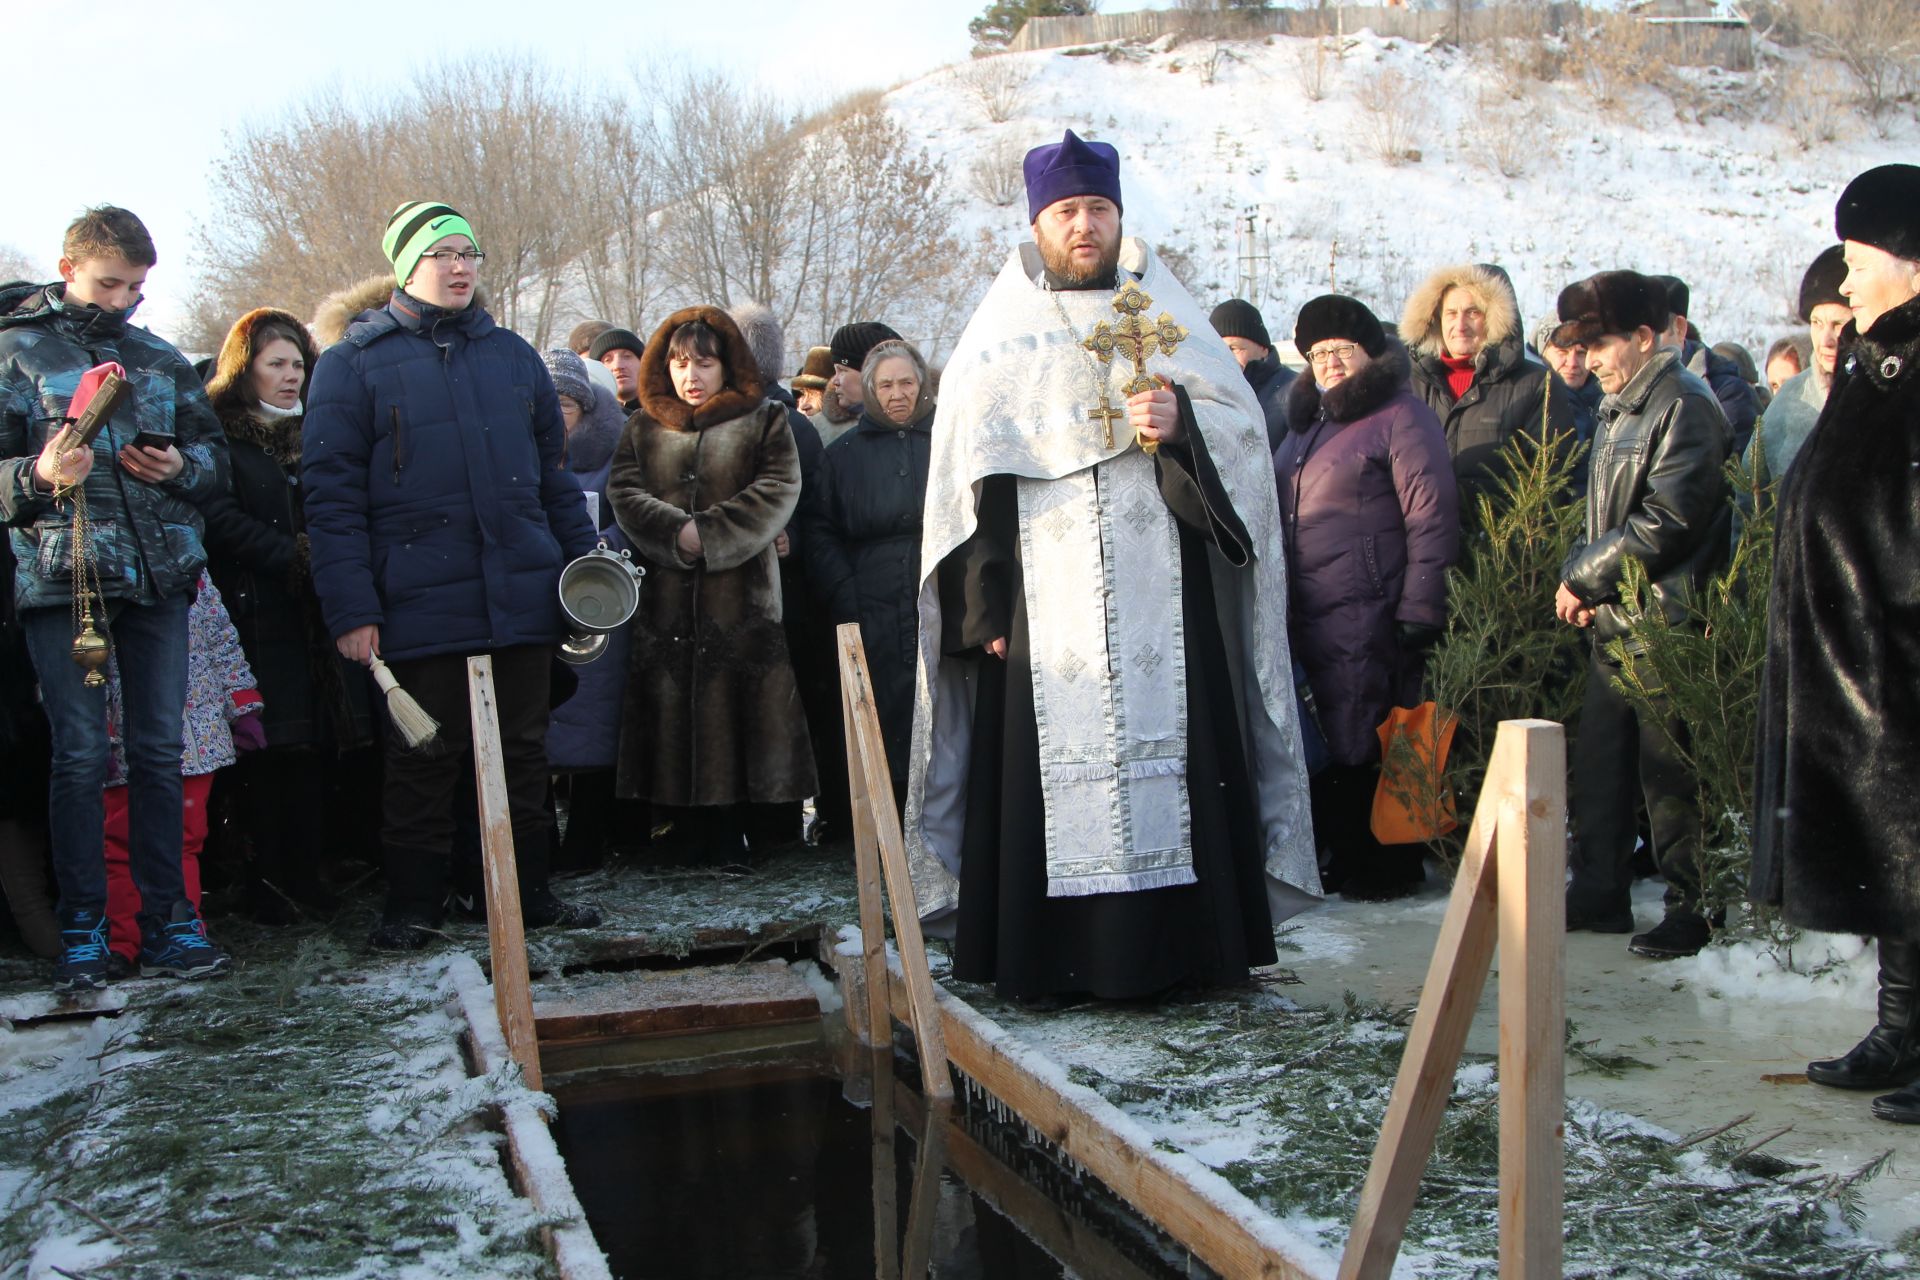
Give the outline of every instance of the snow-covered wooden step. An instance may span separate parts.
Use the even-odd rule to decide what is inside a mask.
[[[536,998],[534,1009],[538,1036],[543,1044],[575,1044],[639,1037],[679,1035],[735,1028],[790,1024],[817,1020],[821,1013],[818,998],[798,970],[776,960],[753,963],[600,975],[590,984]]]

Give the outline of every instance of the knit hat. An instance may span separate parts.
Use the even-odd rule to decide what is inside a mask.
[[[1530,339],[1536,351],[1543,353],[1548,346],[1557,345],[1553,341],[1554,334],[1560,323],[1556,316],[1550,316],[1541,320],[1536,326]]]
[[[1647,278],[1657,282],[1665,291],[1670,322],[1672,315],[1690,316],[1690,289],[1686,282],[1675,276],[1669,275],[1655,275]]]
[[[1658,334],[1666,328],[1671,316],[1668,290],[1658,279],[1625,270],[1601,272],[1564,288],[1557,299],[1557,313],[1561,321],[1550,339],[1557,346],[1590,345],[1608,334],[1631,334],[1644,325]]]
[[[1296,321],[1294,344],[1304,359],[1318,342],[1330,339],[1357,342],[1372,358],[1382,355],[1387,349],[1386,333],[1379,320],[1363,303],[1347,295],[1328,294],[1316,297],[1303,306]]]
[[[846,366],[857,370],[863,367],[867,355],[880,341],[899,340],[900,335],[882,322],[855,322],[840,327],[832,336],[830,343],[830,356],[833,366]]]
[[[1835,304],[1848,308],[1848,302],[1839,292],[1839,287],[1846,277],[1847,269],[1843,256],[1844,245],[1836,244],[1824,250],[1816,257],[1803,276],[1798,297],[1798,314],[1802,321],[1810,322],[1813,308],[1825,304]]]
[[[833,364],[830,346],[814,346],[809,349],[801,371],[792,378],[792,386],[797,389],[823,390],[833,372]]]
[[[599,362],[608,352],[615,350],[628,350],[638,358],[644,354],[644,341],[632,331],[624,328],[610,328],[595,339],[589,349],[589,358]]]
[[[1270,348],[1274,345],[1258,309],[1248,301],[1236,298],[1227,300],[1214,308],[1209,317],[1211,325],[1222,338],[1237,337]]]
[[[1844,190],[1835,209],[1835,227],[1838,238],[1872,246],[1903,259],[1920,260],[1920,167],[1908,164],[1888,164],[1871,169],[1855,177]]]
[[[1023,162],[1023,174],[1028,197],[1029,221],[1036,221],[1041,211],[1060,200],[1079,195],[1097,195],[1111,200],[1117,209],[1122,209],[1119,153],[1109,143],[1084,141],[1068,129],[1060,143],[1037,147],[1026,153]]]
[[[470,225],[459,213],[446,204],[432,201],[404,202],[395,209],[388,221],[382,243],[383,252],[393,265],[396,284],[404,288],[422,256],[440,239],[457,234],[466,235],[477,250],[479,243]]]
[[[542,358],[548,369],[558,394],[570,397],[577,402],[584,412],[591,412],[595,404],[596,394],[584,362],[570,350],[555,348],[542,352]]]

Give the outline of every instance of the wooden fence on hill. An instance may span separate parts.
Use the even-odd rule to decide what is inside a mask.
[[[1345,7],[1341,9],[1276,9],[1260,12],[1153,10],[1029,19],[1011,40],[1008,51],[1021,52],[1131,41],[1151,41],[1172,33],[1198,38],[1259,38],[1267,35],[1316,36],[1370,29],[1378,35],[1425,43],[1438,39],[1466,45],[1501,36],[1518,36],[1515,9],[1500,7],[1416,10],[1400,7]],[[1650,52],[1678,65],[1715,66],[1734,71],[1752,70],[1754,62],[1752,30],[1747,21],[1676,5],[1642,13]],[[1590,25],[1599,16],[1580,3],[1557,3],[1525,11],[1525,27],[1545,35]]]

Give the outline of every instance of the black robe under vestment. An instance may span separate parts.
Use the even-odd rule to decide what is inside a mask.
[[[1065,898],[1046,895],[1045,818],[1013,475],[992,474],[980,486],[977,530],[939,566],[943,653],[978,663],[953,956],[955,978],[994,985],[1001,995],[1017,999],[1082,994],[1117,1000],[1159,994],[1179,985],[1216,986],[1245,982],[1249,968],[1277,960],[1263,870],[1264,844],[1246,764],[1211,577],[1210,543],[1234,564],[1244,564],[1250,542],[1209,459],[1185,397],[1178,390],[1186,441],[1162,448],[1157,458],[1163,496],[1197,493],[1205,512],[1170,501],[1178,519],[1187,684],[1187,783],[1196,884]],[[1008,642],[1004,662],[985,653],[984,645],[1004,635]]]

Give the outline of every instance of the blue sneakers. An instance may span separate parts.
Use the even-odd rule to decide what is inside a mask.
[[[102,913],[81,910],[68,913],[62,918],[60,932],[62,952],[55,962],[54,991],[59,992],[74,992],[98,989],[106,985],[109,975],[108,924]]]
[[[168,976],[190,980],[223,975],[231,969],[231,957],[207,937],[202,921],[189,901],[183,898],[175,902],[169,922],[158,931],[144,936],[139,957],[139,971],[142,977]]]

